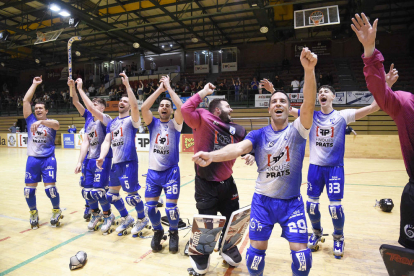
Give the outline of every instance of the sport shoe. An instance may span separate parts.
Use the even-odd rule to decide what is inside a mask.
[[[30,220],[31,228],[34,230],[39,228],[39,220],[38,211],[36,210],[31,210],[30,213]]]
[[[50,220],[50,222],[53,228],[54,227],[59,226],[60,224],[59,220],[62,218],[63,218],[62,211],[59,209],[52,209],[52,216]]]
[[[345,242],[344,241],[344,236],[333,235],[334,237],[333,254],[334,255],[336,259],[340,259],[343,257],[344,253]]]
[[[169,251],[172,253],[177,253],[178,251],[179,239],[178,230],[173,230],[175,231],[169,230]]]
[[[92,217],[90,221],[87,226],[89,230],[94,230],[98,223],[102,220],[103,214],[100,210],[97,212],[92,212]]]
[[[116,228],[116,232],[118,232],[118,233],[123,231],[130,227],[134,224],[134,218],[132,216],[128,215],[125,217],[121,217],[120,221],[121,221],[119,226]]]
[[[142,218],[144,219],[137,219],[137,221],[135,225],[131,231],[132,234],[135,235],[141,232],[144,228],[144,227],[148,225],[149,221],[150,220],[146,217]]]
[[[101,227],[101,231],[102,233],[106,233],[110,228],[113,224],[115,220],[115,218],[114,214],[111,213],[110,215],[105,215],[104,213],[103,218],[104,220],[102,225]]]
[[[323,243],[325,242],[325,238],[323,236],[323,227],[321,230],[313,229],[313,233],[310,237],[308,243],[308,248],[310,248],[312,252],[318,251],[319,250],[319,246],[318,244],[319,242]]]
[[[156,252],[161,250],[162,248],[161,241],[164,236],[164,229],[158,230],[153,229],[154,235],[151,242],[151,246],[152,250]]]

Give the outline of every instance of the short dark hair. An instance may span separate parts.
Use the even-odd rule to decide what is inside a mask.
[[[319,87],[318,92],[319,94],[320,89],[324,88],[327,89],[329,89],[335,96],[335,90],[332,86],[328,85],[323,85]]]
[[[283,90],[275,90],[271,95],[271,97],[269,99],[269,106],[270,108],[271,100],[274,94],[278,93],[282,93],[287,97],[289,106],[291,106],[291,101],[287,93]]]
[[[212,100],[209,104],[208,109],[210,113],[213,113],[216,108],[220,106],[221,102],[226,101],[226,99],[220,98],[216,98]]]
[[[164,99],[163,97],[160,101],[160,105],[162,101],[165,100],[169,101],[171,105],[171,108],[173,108],[173,103],[171,99],[169,98],[164,97]]]
[[[99,103],[100,104],[101,104],[106,107],[106,100],[102,98],[100,98],[96,97],[92,99],[93,103],[95,101]]]
[[[35,103],[35,105],[40,104],[44,105],[45,110],[48,110],[48,107],[46,103],[42,101],[37,101],[39,102]]]

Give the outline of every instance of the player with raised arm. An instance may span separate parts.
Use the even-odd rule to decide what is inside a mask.
[[[28,157],[26,165],[25,182],[24,195],[30,210],[30,222],[32,230],[39,228],[39,217],[36,202],[36,191],[38,183],[43,179],[46,194],[50,199],[53,207],[50,222],[53,228],[60,225],[59,221],[63,216],[60,207],[60,196],[56,187],[56,179],[57,165],[55,157],[55,142],[56,132],[60,126],[58,121],[47,118],[48,109],[45,102],[40,102],[36,103],[33,115],[30,103],[37,87],[42,83],[42,76],[33,78],[33,83],[27,92],[23,100],[23,114],[27,124],[28,134],[27,153]]]
[[[79,173],[83,168],[83,161],[87,158],[85,173],[85,180],[82,192],[83,197],[87,200],[92,210],[92,217],[88,225],[89,230],[95,229],[98,223],[102,218],[107,219],[111,214],[110,205],[106,198],[106,190],[109,184],[109,176],[112,160],[112,151],[110,150],[105,159],[102,169],[97,168],[95,160],[99,157],[102,144],[107,133],[106,127],[112,119],[110,116],[103,113],[106,107],[106,103],[104,99],[98,98],[94,98],[92,102],[86,95],[82,88],[82,79],[78,78],[76,81],[78,90],[87,108],[83,110],[86,115],[85,132],[77,165],[75,169],[75,173]],[[101,231],[105,233],[108,229],[108,225],[103,225]],[[73,92],[74,97],[79,102],[76,91]],[[103,214],[99,209],[98,202],[102,205]]]
[[[180,170],[178,165],[179,159],[179,145],[180,137],[183,121],[183,117],[181,113],[181,107],[182,103],[180,99],[170,86],[170,80],[168,76],[161,78],[160,85],[157,90],[146,99],[141,108],[142,115],[143,119],[149,130],[150,136],[149,166],[146,181],[145,201],[146,211],[154,229],[154,235],[151,242],[151,247],[154,251],[158,251],[162,249],[161,240],[165,234],[161,222],[161,215],[157,207],[159,197],[163,188],[166,196],[166,206],[165,210],[170,224],[169,231],[169,251],[175,254],[178,250],[179,238],[178,233],[179,211],[177,206],[180,190]],[[160,94],[166,90],[170,93],[171,99],[165,98],[161,99],[158,109],[160,119],[154,117],[150,109]],[[173,101],[176,107],[175,114],[173,108]],[[132,233],[137,232],[141,229],[134,229]],[[174,118],[170,119],[173,112]]]
[[[212,94],[215,88],[211,83],[207,83],[204,88],[189,99],[182,105],[181,110],[184,120],[193,130],[195,145],[194,144],[195,152],[202,150],[208,152],[217,150],[229,144],[236,143],[244,139],[246,135],[246,131],[243,127],[231,122],[231,114],[232,110],[228,102],[224,99],[215,99],[210,102],[208,110],[198,107],[205,97]],[[239,209],[239,199],[237,187],[232,176],[232,168],[235,162],[236,157],[225,162],[217,163],[213,163],[206,167],[195,166],[196,173],[195,180],[195,196],[196,204],[199,214],[210,215],[215,215],[219,212],[228,219],[223,229],[225,229],[232,213]],[[230,264],[236,266],[240,263],[242,259],[236,246],[231,249],[221,253],[227,255],[231,259]],[[200,264],[208,269],[209,255],[203,255],[199,256],[190,256],[192,261]],[[248,165],[254,164],[254,157],[249,154],[243,157]]]
[[[96,160],[96,164],[99,169],[103,169],[103,163],[111,147],[113,154],[112,167],[110,173],[109,191],[105,194],[109,203],[113,204],[120,213],[121,217],[121,223],[115,230],[120,234],[126,234],[126,230],[134,225],[134,218],[128,214],[123,200],[119,193],[121,188],[128,193],[126,200],[128,204],[135,207],[138,219],[137,224],[148,224],[144,212],[144,205],[137,191],[141,188],[138,182],[138,157],[135,145],[135,135],[141,123],[140,114],[137,100],[130,86],[128,78],[125,73],[119,73],[126,88],[128,97],[122,97],[119,102],[119,116],[110,122],[107,126],[107,133],[104,141],[101,147],[100,157]],[[115,216],[111,215],[105,218],[103,227],[109,226],[114,222]],[[128,115],[131,109],[131,116]]]
[[[378,19],[375,20],[372,27],[368,19],[362,12],[361,16],[357,14],[352,19],[353,24],[351,26],[364,48],[364,53],[362,57],[365,65],[364,69],[364,73],[368,89],[372,93],[380,108],[386,112],[393,119],[397,126],[402,153],[407,172],[409,176],[409,180],[402,193],[400,209],[400,236],[398,242],[403,246],[407,248],[414,249],[414,238],[413,234],[414,230],[414,155],[414,94],[403,91],[393,91],[386,82],[387,78],[383,67],[384,58],[379,50],[375,48]],[[388,77],[395,80],[398,78],[398,72],[395,72],[392,65]]]
[[[199,152],[193,156],[193,161],[199,166],[207,166],[216,162],[221,162],[234,159],[241,155],[254,150],[259,175],[257,179],[251,207],[251,211],[249,231],[250,245],[246,254],[246,262],[250,275],[263,275],[265,263],[265,252],[268,246],[268,241],[275,223],[279,223],[282,228],[282,236],[289,241],[292,257],[292,263],[291,268],[294,275],[308,275],[312,265],[311,251],[307,246],[307,228],[304,204],[300,192],[302,177],[302,169],[306,142],[312,123],[316,94],[316,85],[314,68],[317,62],[317,56],[305,47],[301,53],[300,60],[304,69],[305,82],[304,89],[304,98],[301,108],[301,116],[292,123],[288,123],[289,112],[291,108],[289,98],[283,91],[277,91],[273,93],[269,101],[269,113],[271,117],[271,124],[258,130],[251,131],[242,142],[229,145],[217,151],[209,152]]]
[[[335,92],[334,88],[328,85],[324,85],[319,88],[318,99],[321,106],[321,111],[314,111],[312,128],[309,135],[310,153],[308,176],[307,178],[308,184],[307,191],[308,199],[306,203],[306,210],[312,225],[313,233],[308,242],[308,247],[313,251],[319,250],[318,242],[324,242],[323,233],[323,229],[321,225],[321,219],[319,198],[326,185],[328,197],[330,201],[329,210],[332,220],[334,228],[333,237],[333,254],[337,259],[343,257],[345,244],[343,231],[345,219],[343,206],[341,201],[344,195],[344,163],[345,141],[345,133],[347,125],[368,115],[379,110],[378,104],[374,101],[371,105],[358,109],[347,109],[338,111],[333,109],[333,102],[335,98]],[[261,82],[268,91],[274,91],[272,84],[266,80]],[[292,108],[289,114],[297,118],[300,114],[300,109]]]

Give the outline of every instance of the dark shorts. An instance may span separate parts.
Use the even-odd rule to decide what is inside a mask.
[[[414,190],[414,179],[410,179],[409,184],[408,182],[403,191],[401,199],[400,212],[400,236],[398,242],[403,246],[407,248],[414,249]]]
[[[197,176],[195,178],[195,194],[196,206],[200,214],[215,215],[219,212],[229,220],[232,212],[239,209],[239,198],[237,188],[232,176],[228,179],[220,182],[208,181]]]

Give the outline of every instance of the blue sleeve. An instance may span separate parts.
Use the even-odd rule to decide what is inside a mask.
[[[159,119],[158,119],[154,117],[153,116],[151,123],[147,126],[149,131],[150,133],[151,131],[158,123]]]
[[[85,108],[85,111],[83,115],[81,116],[85,118],[85,122],[86,121],[90,118],[93,117],[93,116],[89,110]]]
[[[37,120],[33,113],[29,115],[25,120],[26,120],[27,128],[29,131],[31,126],[34,122],[38,121]]]
[[[254,130],[247,134],[247,135],[244,140],[248,140],[251,141],[253,149],[254,150],[256,146],[256,145],[259,140],[261,134],[261,130]]]
[[[300,115],[300,109],[298,109],[298,118]]]
[[[106,128],[106,134],[109,133],[110,133],[110,127],[113,121],[112,119],[107,125]],[[86,132],[86,129],[85,130]]]

